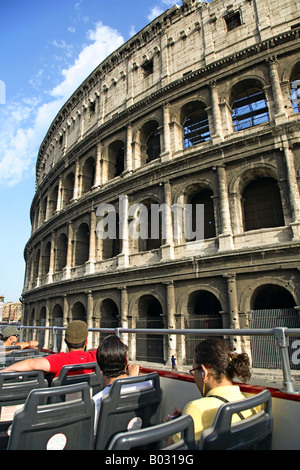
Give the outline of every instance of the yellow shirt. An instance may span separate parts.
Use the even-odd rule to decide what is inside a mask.
[[[182,415],[188,414],[194,419],[195,439],[198,443],[200,441],[202,430],[209,428],[212,424],[219,408],[224,402],[216,398],[209,396],[214,395],[220,396],[231,402],[239,401],[246,398],[240,390],[239,386],[222,386],[220,387],[216,387],[207,393],[206,397],[191,401],[184,407]],[[251,416],[257,412],[254,409],[242,411],[243,416],[246,418]],[[234,414],[232,418],[232,423],[240,420],[239,415]],[[173,436],[174,443],[180,439],[180,433]]]

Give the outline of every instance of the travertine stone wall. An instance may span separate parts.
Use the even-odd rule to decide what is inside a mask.
[[[73,318],[83,318],[93,327],[187,327],[220,325],[225,328],[247,328],[263,292],[269,297],[274,289],[281,292],[289,309],[300,305],[299,280],[300,199],[299,193],[300,159],[299,107],[290,93],[300,76],[299,45],[300,19],[300,1],[287,0],[283,8],[277,0],[213,0],[209,3],[192,0],[183,0],[181,5],[175,6],[158,17],[101,63],[73,94],[58,113],[40,146],[36,169],[36,191],[31,208],[32,234],[25,248],[26,272],[24,286],[25,321],[29,324],[64,325]],[[171,215],[167,215],[165,238],[155,243],[131,238],[129,227],[134,217],[133,205],[176,204],[183,207],[204,192],[211,211],[211,233],[200,243],[187,240],[183,233],[176,237]],[[262,178],[276,183],[273,190],[282,214],[276,223],[249,230],[245,224],[245,188]],[[192,346],[172,334],[154,346],[151,341],[141,355],[134,338],[128,338],[132,357],[169,361],[172,354],[176,354],[180,363],[190,360]],[[99,238],[99,206],[109,204],[121,218],[122,239],[118,241]],[[184,139],[187,119],[200,109],[209,133],[198,143],[186,147]],[[237,100],[250,96],[252,125],[236,128],[233,115]],[[253,94],[259,92],[263,97],[268,114],[260,121],[255,121],[261,105],[254,104]],[[149,139],[152,135],[160,149],[149,163]],[[251,350],[250,341],[234,342],[233,347]],[[98,335],[90,335],[90,345],[96,346],[99,341]],[[46,334],[45,344],[53,347],[51,335]],[[121,159],[121,171],[115,171]]]

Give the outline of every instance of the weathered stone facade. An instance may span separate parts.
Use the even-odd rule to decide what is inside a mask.
[[[299,39],[300,27],[300,1],[286,0],[283,5],[277,0],[213,0],[209,3],[192,0],[183,0],[181,6],[175,6],[157,18],[100,64],[67,101],[53,122],[40,148],[36,169],[36,193],[31,206],[32,234],[25,248],[26,272],[23,294],[26,324],[66,325],[70,319],[83,318],[92,327],[146,327],[183,328],[201,327],[248,328],[251,311],[259,308],[296,307],[300,305],[299,249],[300,245],[300,204],[299,187],[300,165],[300,116],[296,85],[300,77]],[[129,208],[141,203],[148,207],[152,204],[205,204],[205,230],[203,243],[188,241],[183,235],[175,240],[171,216],[167,221],[168,229],[162,241],[133,240],[128,234]],[[179,363],[191,359],[184,342],[173,334],[154,347],[150,342],[140,355],[134,338],[129,338],[131,356],[170,361],[171,354],[176,354]],[[110,203],[119,213],[120,195],[125,213],[121,219],[123,238],[118,241],[99,238],[97,207]],[[97,346],[98,336],[91,335],[90,346]]]

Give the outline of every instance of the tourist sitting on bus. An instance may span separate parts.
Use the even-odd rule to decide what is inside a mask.
[[[29,358],[22,361],[15,362],[8,367],[0,371],[0,372],[13,371],[21,371],[41,370],[52,375],[51,379],[58,376],[61,369],[64,365],[86,363],[96,361],[96,354],[97,350],[86,351],[88,332],[88,327],[86,323],[79,320],[74,320],[68,325],[65,332],[65,341],[69,349],[68,353],[62,352],[43,357]],[[89,373],[93,372],[92,368],[78,371],[78,373]]]
[[[189,414],[194,420],[195,440],[199,442],[203,430],[209,428],[212,424],[219,408],[224,402],[235,402],[246,398],[241,392],[238,385],[233,385],[233,378],[238,377],[245,383],[251,376],[249,359],[247,353],[240,353],[232,352],[228,342],[219,338],[210,338],[201,342],[196,346],[194,356],[193,367],[189,372],[194,376],[195,382],[199,390],[203,397],[190,402],[185,406],[183,410],[176,408],[172,412],[172,418],[185,414]],[[250,416],[258,412],[254,409],[243,411],[242,416],[235,414],[233,417],[233,422]],[[180,439],[180,433],[169,438],[167,443],[176,442]],[[168,421],[171,417],[169,414],[165,420]]]
[[[115,335],[110,335],[103,339],[97,351],[97,361],[103,376],[103,390],[92,397],[95,403],[95,433],[97,428],[100,407],[102,398],[109,394],[110,388],[112,384],[116,379],[125,378],[129,376],[139,376],[139,364],[129,364],[128,355],[128,347]],[[147,381],[136,384],[125,385],[126,392],[132,392],[152,386],[151,382]]]
[[[6,348],[6,350],[11,346],[18,346],[22,349],[29,348],[29,349],[33,349],[37,348],[39,342],[34,340],[18,342],[18,339],[20,335],[20,333],[19,329],[15,326],[7,326],[1,331],[2,340],[0,344],[1,346]]]

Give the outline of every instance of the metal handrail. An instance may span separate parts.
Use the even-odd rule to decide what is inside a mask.
[[[215,336],[274,336],[276,344],[279,349],[282,367],[283,377],[283,391],[287,393],[300,393],[295,391],[294,383],[292,379],[289,361],[288,349],[289,341],[289,337],[300,337],[300,329],[282,327],[278,327],[271,329],[171,329],[133,329],[117,327],[118,328],[88,328],[88,332],[94,332],[114,334],[120,336],[125,333],[134,334],[139,334],[139,333],[155,335],[184,335]],[[41,326],[19,326],[21,339],[23,335],[23,331],[28,329],[33,330],[52,330],[54,341],[54,346],[53,350],[57,352],[57,335],[59,331],[65,331],[67,327],[51,326],[53,327]]]

